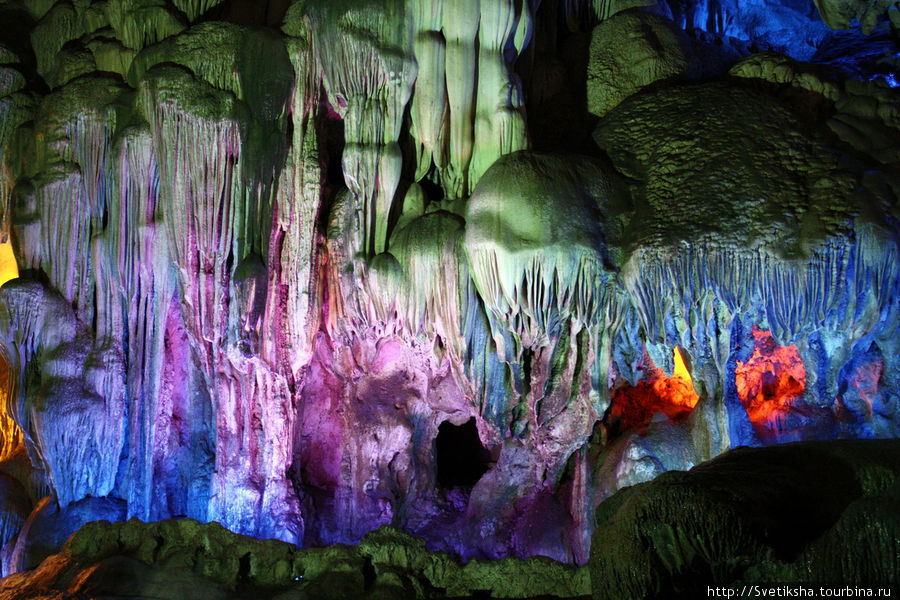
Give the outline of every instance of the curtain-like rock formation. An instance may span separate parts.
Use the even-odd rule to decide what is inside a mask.
[[[218,522],[235,532],[303,545],[355,542],[380,525],[398,526],[464,558],[543,555],[578,565],[588,561],[596,505],[619,488],[711,458],[734,446],[837,437],[896,437],[900,431],[900,303],[898,255],[897,93],[885,68],[858,54],[836,55],[812,6],[780,5],[783,22],[801,22],[808,41],[824,51],[746,54],[765,37],[756,6],[695,2],[687,13],[666,3],[475,0],[292,2],[279,30],[217,20],[233,2],[110,1],[0,4],[24,33],[0,35],[0,238],[11,238],[20,275],[0,288],[0,346],[13,375],[0,415],[0,469],[8,508],[0,520],[4,572],[24,568],[32,531],[64,531],[54,523],[94,502],[148,522],[175,517]],[[578,108],[548,131],[549,102]],[[884,20],[872,39],[885,46],[891,26]],[[821,7],[829,25],[844,24],[829,5]]]

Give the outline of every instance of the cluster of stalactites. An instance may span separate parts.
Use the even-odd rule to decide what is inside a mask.
[[[363,252],[370,257],[388,249],[389,221],[403,176],[419,181],[432,173],[450,199],[467,197],[485,170],[501,155],[527,147],[521,85],[511,63],[529,41],[532,25],[528,0],[446,2],[437,0],[412,3],[390,0],[375,6],[350,1],[306,8],[325,92],[331,105],[344,121],[345,143],[342,166],[347,187],[359,200],[364,238]],[[410,132],[415,148],[415,156],[404,157],[399,139],[408,108],[410,117]]]
[[[57,87],[82,74],[96,70],[114,72],[124,76],[128,74],[132,61],[139,51],[180,33],[223,0],[182,0],[143,2],[134,2],[130,0],[110,0],[105,2],[28,2],[27,7],[37,21],[31,36],[37,62],[38,71],[50,87]]]
[[[397,318],[406,331],[414,334],[425,333],[429,338],[441,340],[440,344],[448,348],[451,357],[458,365],[465,348],[463,327],[474,302],[468,267],[463,247],[463,222],[459,217],[448,212],[438,211],[418,218],[399,231],[392,239],[392,252],[376,256],[367,275],[369,293],[377,318]]]
[[[411,95],[417,69],[410,50],[411,36],[406,26],[408,21],[405,2],[393,0],[378,8],[342,3],[310,7],[309,16],[318,66],[328,100],[344,121],[345,145],[342,160],[345,183],[360,204],[366,256],[371,256],[386,249],[390,211],[401,177],[403,160],[399,142],[405,109]]]
[[[672,249],[645,248],[634,253],[624,271],[624,280],[648,341],[651,357],[672,370],[664,355],[677,345],[694,350],[695,367],[708,361],[720,382],[726,373],[726,364],[737,341],[729,336],[735,320],[764,327],[781,344],[797,343],[802,353],[810,352],[812,335],[824,342],[823,356],[804,355],[805,364],[831,363],[818,387],[812,386],[816,373],[810,373],[809,395],[818,393],[833,399],[837,394],[837,371],[842,367],[855,343],[867,336],[878,342],[879,337],[890,336],[900,314],[893,299],[900,290],[900,269],[897,246],[875,226],[859,224],[854,235],[830,236],[808,259],[780,259],[764,248],[743,250],[699,244]]]
[[[848,29],[854,21],[858,21],[864,33],[869,35],[886,13],[896,12],[896,2],[891,0],[815,0],[816,6],[823,21],[834,29]],[[897,16],[891,16],[892,20],[896,20]]]
[[[153,144],[159,167],[162,207],[179,285],[183,299],[183,314],[188,329],[200,345],[197,349],[206,360],[224,337],[227,320],[226,296],[230,274],[227,262],[232,249],[235,173],[241,147],[242,120],[236,113],[238,109],[235,99],[227,93],[218,92],[195,80],[186,71],[171,68],[155,71],[153,76],[140,86],[144,109],[154,133]],[[200,105],[192,105],[194,94],[208,93]]]
[[[103,259],[103,248],[108,240],[96,237],[102,232],[110,191],[109,172],[105,169],[111,153],[111,139],[116,126],[116,112],[108,104],[118,91],[116,85],[105,79],[79,81],[45,99],[40,108],[35,126],[38,139],[29,155],[28,173],[16,173],[24,177],[16,211],[18,260],[23,269],[43,270],[51,284],[73,306],[79,319],[88,324],[97,319],[99,337],[107,337],[113,325],[98,314],[95,302],[110,290],[110,265]],[[28,175],[34,178],[26,185]]]
[[[19,62],[19,57],[0,44],[0,242],[6,242],[10,229],[10,201],[14,185],[18,158],[12,153],[17,128],[32,117],[33,99],[23,92],[25,85],[25,76],[13,66]]]
[[[616,320],[618,295],[615,280],[592,251],[576,249],[570,252],[549,248],[527,255],[508,254],[497,248],[469,248],[473,274],[480,295],[494,318],[517,337],[522,347],[535,349],[548,344],[548,332],[555,330],[560,322],[571,319],[583,326],[603,325],[612,329]],[[500,336],[494,336],[500,345]]]
[[[591,26],[596,22],[605,20],[622,11],[638,7],[650,6],[654,4],[653,0],[559,0],[560,14],[564,15],[568,26],[571,31],[580,31],[586,26]],[[542,2],[532,2],[534,11],[540,6]]]
[[[497,161],[485,175],[467,204],[466,250],[475,287],[495,325],[493,333],[500,355],[504,354],[502,338],[509,332],[516,338],[518,348],[535,350],[546,345],[562,323],[571,320],[580,328],[615,329],[620,311],[617,307],[622,293],[612,263],[617,252],[618,233],[615,216],[622,207],[623,198],[615,177],[600,162],[581,156],[565,157],[526,151],[510,154]]]
[[[260,348],[261,356],[272,363],[275,350],[291,349],[284,358],[290,371],[295,372],[307,364],[312,355],[313,339],[318,328],[316,288],[317,265],[315,260],[317,243],[316,224],[320,207],[322,174],[315,126],[316,112],[321,94],[321,79],[317,71],[311,36],[306,23],[300,18],[298,26],[292,29],[285,27],[287,52],[295,74],[294,84],[290,100],[292,126],[292,136],[285,169],[281,172],[276,198],[269,256],[280,261],[271,267],[279,279],[273,284],[284,292],[285,300],[292,310],[282,311],[279,304],[281,300],[276,293],[269,294],[270,305],[266,312],[272,316],[269,325],[274,333],[265,336]]]
[[[503,0],[492,2],[467,1],[443,3],[442,28],[446,45],[446,72],[449,121],[448,160],[441,174],[441,182],[446,194],[452,198],[468,196],[487,169],[498,157],[527,147],[528,143],[524,117],[524,101],[520,82],[505,52],[511,48],[514,61],[530,41],[533,26],[529,3],[525,0]],[[472,19],[471,14],[480,14],[480,20]]]
[[[41,467],[62,506],[88,495],[103,496],[111,492],[116,482],[118,455],[124,441],[126,394],[124,343],[121,334],[125,319],[120,298],[122,254],[126,252],[117,228],[106,226],[110,218],[117,219],[120,207],[111,164],[116,163],[113,135],[118,123],[113,103],[122,89],[110,78],[98,77],[73,82],[44,99],[34,121],[35,136],[28,147],[17,149],[30,159],[17,166],[14,175],[19,179],[15,220],[17,257],[22,268],[44,273],[47,283],[27,279],[4,286],[4,319],[10,334],[5,344],[17,382],[15,396],[9,400],[10,414],[24,433],[27,448],[34,464]],[[23,379],[32,360],[41,364],[41,381]]]

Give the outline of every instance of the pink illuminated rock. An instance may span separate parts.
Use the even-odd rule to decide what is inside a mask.
[[[266,3],[206,0],[0,2],[0,19],[22,27],[0,27],[0,243],[16,254],[0,292],[0,389],[0,534],[5,572],[34,566],[38,551],[93,517],[179,522],[160,527],[176,536],[223,527],[240,534],[306,546],[364,542],[376,550],[323,549],[329,581],[364,588],[373,568],[390,593],[419,593],[426,579],[393,573],[377,539],[426,562],[425,546],[467,560],[427,583],[461,594],[491,589],[526,563],[478,561],[518,555],[584,564],[590,557],[595,508],[618,489],[708,460],[733,446],[774,444],[794,439],[900,436],[900,271],[897,215],[895,51],[887,33],[862,44],[875,67],[835,58],[826,70],[768,53],[743,58],[728,77],[717,77],[750,47],[724,38],[765,27],[722,20],[763,14],[756,2],[651,3],[635,0],[580,2],[512,0],[282,0]],[[85,591],[132,573],[159,583],[134,554],[99,556],[96,574],[82,574]],[[812,40],[812,15],[772,7],[776,26],[798,24],[798,44]],[[828,23],[842,24],[853,1],[819,2]],[[712,32],[684,32],[655,12],[685,23],[710,15]],[[257,568],[223,552],[232,579]],[[203,572],[174,578],[179,590],[208,584]],[[873,76],[870,81],[842,80],[842,68]],[[110,530],[156,536],[133,522]],[[149,538],[137,548],[168,547]],[[720,45],[712,59],[698,51]]]

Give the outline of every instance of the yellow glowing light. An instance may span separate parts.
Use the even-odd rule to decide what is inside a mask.
[[[16,453],[23,443],[23,439],[21,430],[11,417],[8,411],[8,398],[10,394],[12,381],[9,364],[4,355],[0,352],[0,460],[4,460]],[[19,276],[18,268],[11,245],[8,240],[4,243],[0,243],[0,285]]]
[[[673,377],[680,378],[692,384],[692,379],[682,355],[680,348],[676,347],[674,350],[674,368]],[[692,405],[697,403],[695,401]]]
[[[17,278],[19,274],[17,265],[11,245],[8,241],[5,243],[0,243],[0,285],[1,285],[12,279]]]

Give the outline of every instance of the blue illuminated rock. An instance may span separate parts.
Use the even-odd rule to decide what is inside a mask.
[[[375,544],[376,551],[320,550],[329,585],[364,589],[374,568],[384,595],[500,590],[502,578],[524,577],[508,595],[527,594],[522,556],[584,565],[590,557],[595,508],[617,489],[705,461],[735,446],[830,438],[890,438],[900,436],[900,226],[896,20],[872,21],[887,5],[839,0],[812,3],[476,0],[276,0],[264,3],[209,0],[12,1],[0,3],[0,41],[0,244],[9,241],[16,260],[0,295],[0,390],[0,485],[3,570],[25,569],[90,517],[148,521],[217,522],[232,532],[296,545]],[[153,526],[128,525],[135,552],[106,556],[85,584],[120,595],[112,582],[131,573],[162,590]],[[171,574],[174,588],[219,594],[257,567],[223,550],[224,585],[211,566]],[[395,527],[387,551],[365,535],[382,526]],[[425,552],[424,546],[470,561],[465,568]],[[853,15],[865,31],[829,32]],[[555,582],[572,573],[541,559]],[[47,569],[69,569],[66,557],[47,562]],[[580,574],[566,594],[584,592]]]

